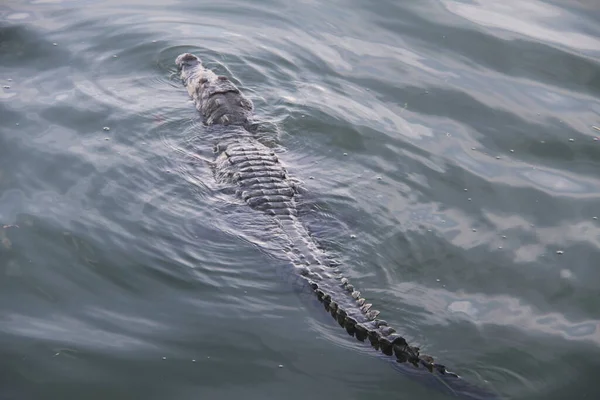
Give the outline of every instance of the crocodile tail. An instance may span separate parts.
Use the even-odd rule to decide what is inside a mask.
[[[376,310],[348,280],[342,276],[335,262],[322,261],[318,248],[306,230],[295,217],[290,216],[286,218],[279,218],[282,228],[288,237],[296,255],[295,260],[299,275],[303,277],[324,307],[341,326],[352,336],[362,342],[369,341],[372,346],[384,354],[395,358],[398,362],[411,364],[415,367],[425,369],[433,373],[457,377],[458,375],[446,369],[444,365],[436,363],[431,356],[421,354],[418,347],[410,346],[405,339],[401,336],[384,320],[379,318],[381,312]]]
[[[399,367],[403,365],[411,368],[401,368],[402,372],[411,375],[420,371],[424,374],[418,375],[427,381],[429,385],[435,386],[440,390],[464,399],[475,400],[498,400],[502,397],[487,388],[472,384],[455,373],[450,371],[442,364],[435,362],[433,357],[421,353],[418,347],[409,345],[403,336],[396,334],[396,330],[380,317],[380,313],[362,295],[341,273],[336,262],[327,260],[304,226],[293,216],[279,216],[278,219],[294,250],[291,255],[299,275],[335,320],[352,336],[361,342],[368,342],[374,348],[395,361]]]

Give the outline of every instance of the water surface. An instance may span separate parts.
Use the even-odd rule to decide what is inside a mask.
[[[290,174],[303,181],[302,218],[323,248],[342,262],[345,273],[401,335],[470,380],[513,399],[599,398],[596,372],[600,366],[600,268],[600,178],[600,13],[592,0],[420,1],[160,1],[7,1],[0,7],[0,225],[0,399],[248,398],[328,399],[451,398],[399,373],[339,328],[310,297],[294,290],[284,273],[287,263],[280,253],[270,218],[250,210],[213,179],[202,124],[175,73],[174,57],[185,51],[195,52],[210,67],[234,80],[253,101],[262,123],[261,139],[278,151]]]

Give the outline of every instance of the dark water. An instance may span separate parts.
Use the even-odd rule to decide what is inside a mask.
[[[160,1],[7,1],[0,5],[0,153],[0,275],[0,399],[199,399],[266,398],[445,399],[450,397],[403,376],[343,332],[310,298],[294,291],[279,272],[287,266],[269,236],[269,219],[247,208],[214,182],[209,165],[194,153],[202,146],[202,125],[175,73],[174,57],[191,50],[220,73],[230,75],[252,99],[264,124],[264,139],[277,149],[291,174],[304,181],[303,219],[325,249],[343,262],[344,271],[403,336],[473,382],[486,383],[508,399],[598,399],[600,358],[600,178],[600,7],[593,1],[478,0],[378,1]]]

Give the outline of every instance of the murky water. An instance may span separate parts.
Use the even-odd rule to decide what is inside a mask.
[[[175,73],[174,57],[185,51],[195,52],[216,72],[230,76],[251,98],[263,123],[262,140],[275,148],[291,174],[305,182],[301,216],[322,247],[342,262],[345,273],[404,337],[468,379],[511,399],[599,398],[597,371],[600,366],[600,178],[600,10],[593,0],[419,1],[160,1],[7,1],[0,6],[0,225],[0,399],[124,398],[294,399],[343,397],[351,399],[445,399],[451,396],[401,374],[343,331],[311,297],[294,290],[281,272],[286,268],[267,217],[251,210],[215,182],[205,156],[201,122]]]

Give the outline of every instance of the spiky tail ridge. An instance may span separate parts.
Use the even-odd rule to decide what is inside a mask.
[[[348,279],[342,276],[335,262],[322,261],[316,244],[302,224],[293,216],[279,218],[281,226],[295,248],[297,257],[304,265],[297,266],[299,275],[303,277],[327,310],[338,323],[352,336],[362,342],[368,340],[374,348],[389,356],[395,356],[397,361],[403,363],[409,363],[416,367],[422,367],[430,371],[459,378],[457,374],[447,370],[445,366],[434,362],[433,357],[421,354],[418,347],[410,346],[404,338],[396,333],[395,329],[389,326],[385,320],[379,318],[380,311],[374,309]]]

